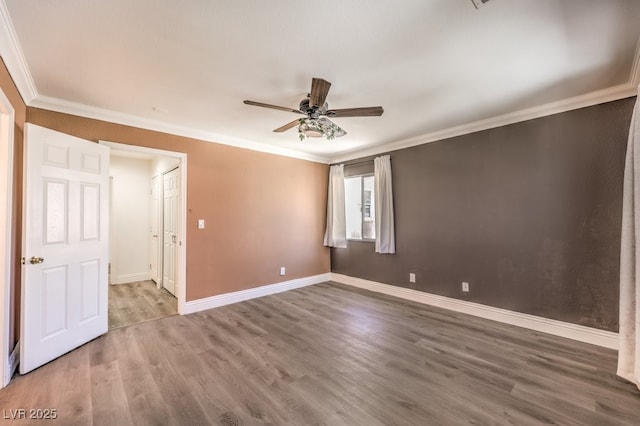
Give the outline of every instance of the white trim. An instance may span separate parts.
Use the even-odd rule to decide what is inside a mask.
[[[172,125],[160,120],[154,120],[65,100],[39,94],[20,45],[8,10],[4,0],[0,0],[0,54],[8,70],[27,106],[99,120],[155,131],[262,152],[323,163],[329,163],[328,157],[282,148],[267,144],[223,135],[183,126]]]
[[[522,313],[432,294],[420,291],[390,285],[334,273],[331,273],[331,280],[336,282],[371,291],[385,294],[416,302],[446,309],[508,324],[579,341],[616,350],[618,349],[618,333],[606,331]]]
[[[103,140],[98,140],[98,143],[104,145],[108,146],[112,149],[122,151],[126,151],[137,152],[145,154],[152,156],[159,156],[176,158],[181,159],[186,158],[187,154],[180,152],[160,149],[128,144],[114,142]]]
[[[184,314],[189,314],[219,307],[248,300],[286,291],[307,286],[329,281],[331,277],[331,273],[327,273],[263,286],[255,288],[228,293],[190,301],[186,303]]]
[[[38,94],[34,81],[30,73],[27,63],[20,45],[8,10],[4,0],[0,0],[0,55],[3,59],[8,70],[26,104],[29,105]]]
[[[333,164],[354,159],[375,155],[454,137],[481,131],[551,115],[622,99],[638,95],[638,87],[640,83],[640,37],[639,37],[627,83],[550,103],[509,113],[421,135],[415,137],[387,143],[373,147],[338,154],[331,157],[329,163]]]
[[[108,146],[112,149],[140,152],[160,156],[176,158],[180,160],[180,166],[181,173],[180,182],[181,186],[180,191],[180,238],[181,236],[178,263],[178,284],[176,294],[178,305],[178,314],[185,314],[186,296],[186,287],[187,283],[186,272],[187,230],[187,165],[187,154],[183,153],[153,148],[142,147],[135,145],[130,145],[107,141],[99,140],[98,143]]]
[[[134,282],[150,280],[150,276],[149,272],[141,272],[143,273],[127,274],[123,274],[116,277],[112,277],[110,284],[116,285]]]
[[[617,86],[562,100],[481,120],[402,140],[384,144],[373,147],[341,154],[331,157],[330,162],[332,164],[350,160],[389,152],[472,133],[526,121],[551,115],[622,99],[637,95],[637,85],[625,83]]]
[[[331,164],[402,149],[516,123],[630,97],[637,95],[637,85],[626,83],[605,89],[542,105],[497,116],[401,140],[327,157],[281,148],[275,146],[227,136],[144,118],[49,97],[38,95],[28,106],[130,126],[247,149],[322,163]],[[636,66],[634,73],[640,74]]]
[[[262,152],[323,163],[328,163],[328,157],[282,148],[271,145],[233,137],[188,127],[170,124],[163,121],[144,118],[132,115],[46,96],[38,95],[28,106],[104,121],[190,138]]]
[[[624,84],[547,104],[510,113],[398,141],[327,157],[278,147],[253,141],[226,136],[187,127],[170,125],[159,120],[153,120],[42,95],[38,93],[14,29],[12,21],[4,0],[0,0],[0,53],[27,106],[39,108],[156,131],[268,153],[329,164],[410,147],[457,136],[555,114],[637,95],[637,88],[640,83],[640,38],[638,42],[628,81]]]
[[[0,194],[4,194],[5,199],[0,200],[0,241],[4,242],[0,247],[0,296],[0,388],[5,387],[10,381],[12,374],[9,360],[11,348],[10,341],[12,320],[11,315],[11,279],[12,225],[13,192],[14,140],[15,112],[13,106],[0,88]]]

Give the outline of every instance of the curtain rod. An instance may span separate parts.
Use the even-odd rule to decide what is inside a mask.
[[[352,166],[364,164],[373,163],[374,161],[372,158],[371,160],[367,160],[351,163],[334,163],[331,165],[344,164],[345,167],[350,166]]]

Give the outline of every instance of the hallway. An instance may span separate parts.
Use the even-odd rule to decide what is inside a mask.
[[[153,281],[149,280],[123,284],[109,285],[109,330],[150,320],[162,318],[177,314],[177,299],[164,289],[158,289]]]

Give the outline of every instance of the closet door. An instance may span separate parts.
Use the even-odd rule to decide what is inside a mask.
[[[178,233],[178,224],[180,177],[180,170],[177,168],[163,175],[163,272],[162,277],[163,285],[169,292],[175,296],[176,292],[177,267],[179,238]]]

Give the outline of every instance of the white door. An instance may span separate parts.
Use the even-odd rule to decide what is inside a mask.
[[[159,265],[161,264],[160,254],[161,252],[160,248],[161,234],[160,236],[161,227],[160,218],[161,220],[160,187],[160,176],[154,176],[151,181],[151,216],[150,220],[151,224],[150,231],[150,251],[149,255],[150,269],[150,277],[160,288],[161,280]]]
[[[163,278],[163,287],[167,289],[171,294],[175,295],[176,290],[177,264],[178,246],[179,242],[178,237],[178,227],[179,185],[180,170],[177,168],[163,175]]]
[[[23,270],[22,275],[20,373],[24,374],[107,332],[108,326],[108,276],[109,148],[104,146],[30,124],[25,124],[25,166]]]

